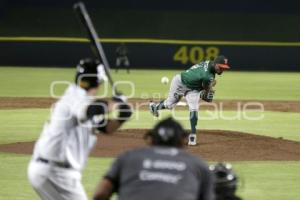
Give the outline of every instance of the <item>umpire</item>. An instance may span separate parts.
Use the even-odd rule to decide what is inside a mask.
[[[206,163],[199,159],[182,150],[188,133],[183,130],[182,126],[171,118],[169,118],[160,122],[149,132],[145,135],[145,139],[151,146],[129,151],[118,157],[100,183],[94,196],[94,200],[109,200],[113,193],[118,193],[119,200],[165,200],[169,199],[176,200],[209,200],[213,199],[213,184],[212,175]]]

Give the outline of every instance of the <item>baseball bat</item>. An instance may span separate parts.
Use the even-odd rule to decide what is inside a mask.
[[[113,89],[115,94],[119,94],[119,93],[114,85],[114,82],[111,75],[109,63],[107,60],[104,50],[102,46],[99,38],[92,21],[85,6],[83,2],[78,2],[73,5],[73,8],[75,12],[78,17],[80,24],[84,27],[86,32],[87,32],[88,38],[90,42],[92,51],[94,54],[100,61],[104,66],[104,69],[110,83]]]

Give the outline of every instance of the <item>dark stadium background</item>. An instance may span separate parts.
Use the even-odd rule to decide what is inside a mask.
[[[99,0],[97,1],[85,1],[87,7],[101,38],[108,38],[117,39],[113,42],[105,41],[104,46],[110,62],[114,67],[115,53],[116,47],[126,38],[125,42],[130,52],[129,57],[133,68],[186,68],[192,63],[190,58],[185,62],[174,60],[174,56],[182,47],[186,47],[188,56],[194,47],[196,61],[203,53],[203,59],[206,58],[206,50],[211,47],[217,48],[220,54],[227,54],[235,70],[273,70],[298,71],[300,63],[300,5],[295,1],[288,0],[284,1],[191,1],[165,0],[161,1],[115,0]],[[55,66],[70,67],[74,65],[80,57],[91,55],[87,42],[75,42],[56,41],[55,38],[82,38],[86,36],[81,30],[72,9],[72,4],[76,1],[58,0],[46,0],[42,1],[34,0],[23,1],[11,0],[0,0],[0,66]],[[54,38],[54,40],[33,41],[32,39],[41,37]],[[25,36],[30,38],[25,40],[19,38]],[[185,43],[186,39],[193,42]],[[150,42],[142,39],[151,39]]]

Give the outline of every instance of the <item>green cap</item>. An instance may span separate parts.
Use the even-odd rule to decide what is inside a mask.
[[[229,65],[228,64],[228,59],[223,55],[218,56],[214,61],[216,65],[217,63],[219,67],[225,69],[230,69]]]

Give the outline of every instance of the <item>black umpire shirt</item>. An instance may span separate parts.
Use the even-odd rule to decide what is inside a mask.
[[[207,164],[203,161],[180,149],[174,148],[153,146],[153,147],[143,148],[129,151],[118,157],[105,177],[106,178],[112,181],[116,192],[118,193],[120,200],[202,200],[213,200],[213,182],[211,173],[208,168]]]

